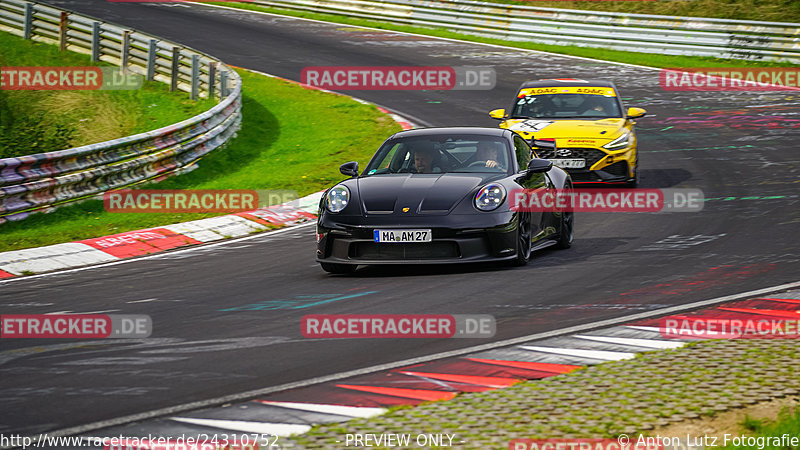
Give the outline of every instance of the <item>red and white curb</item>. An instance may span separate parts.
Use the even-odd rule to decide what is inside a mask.
[[[93,436],[127,436],[146,429],[155,436],[173,436],[203,434],[245,433],[266,434],[283,438],[307,433],[314,425],[347,421],[354,418],[370,418],[387,412],[390,407],[451,399],[461,393],[478,392],[501,389],[523,381],[547,378],[604,362],[629,359],[642,352],[680,348],[690,341],[664,338],[656,316],[590,331],[528,341],[513,345],[353,376],[259,396],[248,401],[228,402],[223,406],[189,411],[112,427],[86,434]],[[694,319],[758,320],[764,318],[784,320],[788,317],[800,320],[800,289],[765,297],[738,295],[741,300],[726,301],[691,312],[676,314]],[[292,448],[292,442],[279,438],[277,448]],[[469,447],[469,443],[456,437],[456,447]]]
[[[0,253],[0,278],[9,278],[22,275],[36,274],[103,263],[156,253],[177,248],[245,236],[277,227],[293,226],[315,219],[321,191],[287,204],[263,208],[252,211],[133,231],[73,242]]]

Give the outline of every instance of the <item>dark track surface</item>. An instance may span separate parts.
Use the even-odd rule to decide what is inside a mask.
[[[493,65],[499,83],[493,91],[363,91],[350,93],[436,125],[497,125],[485,115],[490,108],[506,107],[517,86],[526,79],[563,77],[611,79],[620,88],[628,106],[644,106],[652,114],[639,122],[642,188],[701,188],[710,199],[702,213],[642,214],[579,214],[576,241],[572,250],[540,252],[526,268],[468,267],[363,269],[349,277],[328,276],[315,264],[313,227],[90,270],[0,284],[0,312],[9,314],[108,311],[152,316],[155,334],[145,341],[78,342],[18,340],[0,342],[0,433],[36,433],[308,378],[483,343],[475,340],[306,340],[300,335],[299,322],[304,314],[397,313],[493,314],[498,322],[497,340],[795,281],[800,273],[798,186],[800,182],[800,159],[797,155],[800,93],[677,93],[660,91],[657,71],[570,58],[198,6],[63,0],[50,3],[163,36],[222,58],[225,62],[297,80],[303,66]],[[262,305],[250,311],[220,311],[250,304]]]

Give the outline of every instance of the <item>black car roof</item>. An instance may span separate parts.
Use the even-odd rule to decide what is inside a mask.
[[[418,128],[399,132],[391,137],[410,137],[431,136],[435,136],[457,134],[473,135],[496,136],[503,136],[511,132],[505,129],[484,127],[436,127],[432,128]]]
[[[561,79],[546,79],[548,80],[527,81],[522,84],[520,88],[541,87],[559,87],[576,86],[599,87],[608,87],[615,88],[615,86],[612,82],[601,80],[583,80]]]

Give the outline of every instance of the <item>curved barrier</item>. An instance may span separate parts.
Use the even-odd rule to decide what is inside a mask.
[[[276,1],[256,0],[252,3],[278,8],[339,15],[410,25],[445,27],[450,30],[509,40],[524,41],[555,45],[572,45],[629,51],[756,60],[774,60],[800,64],[800,24],[669,16],[574,10],[498,4],[467,0],[285,0]]]
[[[189,170],[199,158],[224,144],[236,134],[241,122],[241,80],[236,72],[212,57],[160,38],[38,3],[15,0],[0,0],[0,29],[30,39],[59,44],[61,48],[91,54],[94,61],[106,61],[120,66],[123,72],[139,73],[148,79],[169,83],[172,90],[181,90],[191,93],[192,98],[220,96],[220,102],[210,110],[184,121],[152,131],[105,142],[63,150],[11,158],[0,159],[0,221],[23,219],[31,213],[160,177]]]

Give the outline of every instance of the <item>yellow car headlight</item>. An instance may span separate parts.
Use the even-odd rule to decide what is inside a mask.
[[[603,148],[610,150],[620,150],[626,147],[630,144],[630,140],[631,134],[630,132],[625,132],[619,137],[604,145],[603,144]]]

